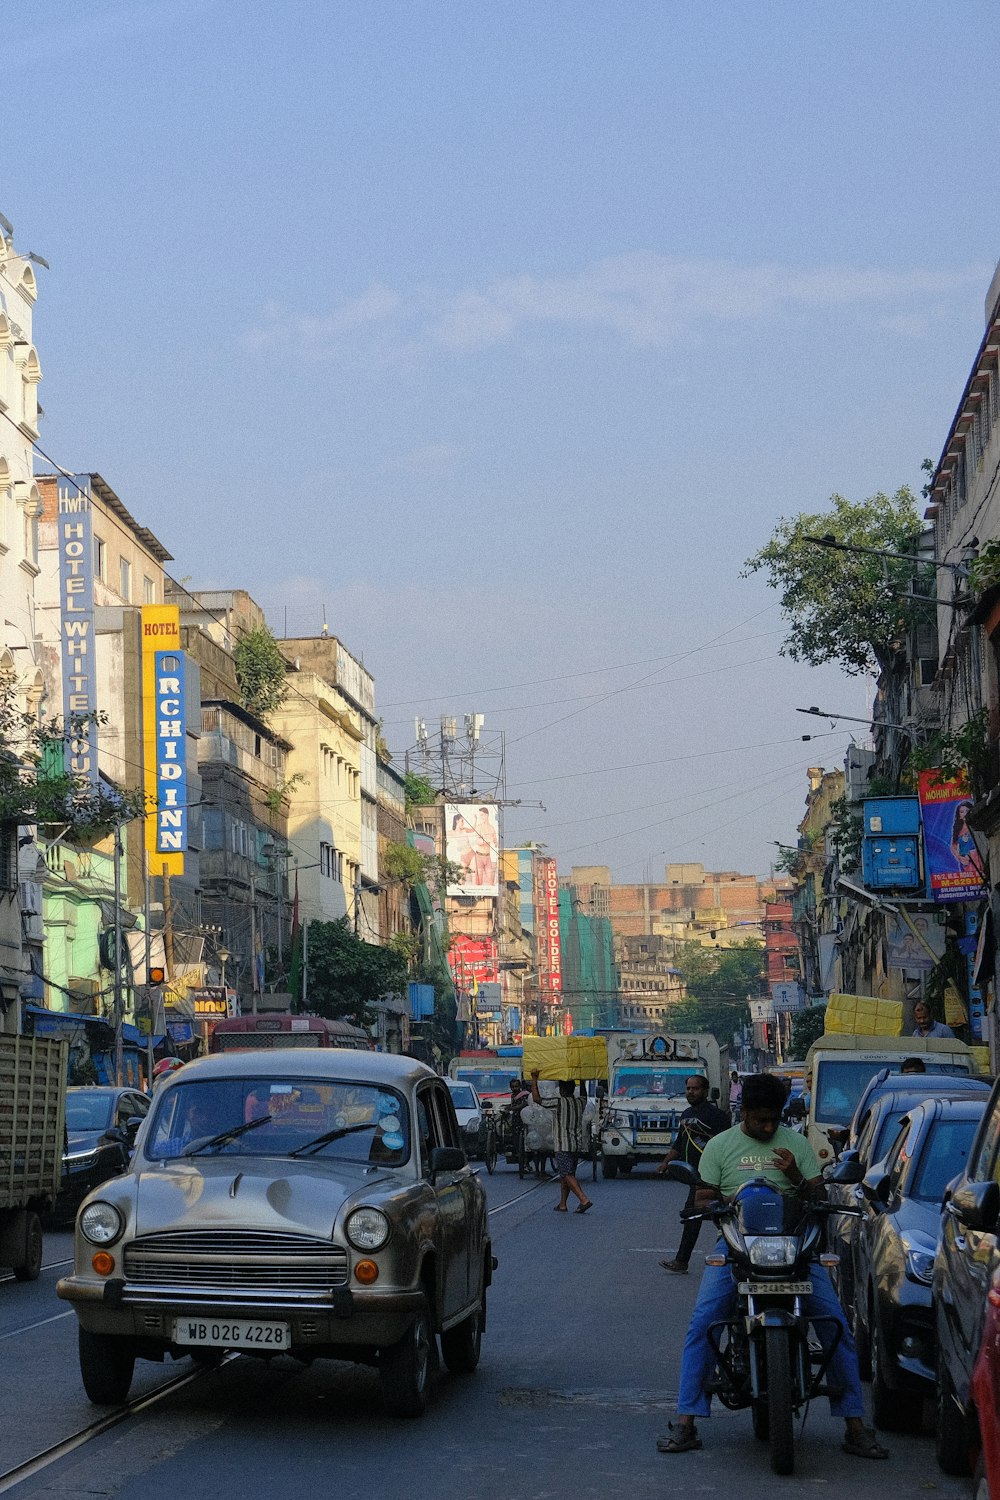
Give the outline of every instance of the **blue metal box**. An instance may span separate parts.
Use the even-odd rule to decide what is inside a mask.
[[[863,803],[864,837],[891,835],[919,835],[921,830],[920,807],[917,797],[885,797],[865,799]]]
[[[867,889],[875,891],[898,891],[919,889],[923,884],[920,871],[920,841],[917,835],[904,834],[892,837],[886,836],[866,837],[862,844],[862,863],[863,883]]]

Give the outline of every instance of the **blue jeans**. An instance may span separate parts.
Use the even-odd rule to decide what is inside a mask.
[[[737,1302],[736,1280],[731,1265],[705,1268],[683,1349],[677,1407],[678,1414],[684,1416],[709,1417],[711,1396],[704,1389],[714,1372],[717,1359],[708,1337],[709,1325],[730,1318]],[[826,1269],[814,1264],[809,1270],[814,1292],[803,1300],[803,1311],[808,1317],[835,1320],[841,1329],[841,1337],[824,1377],[826,1383],[841,1388],[842,1395],[830,1399],[831,1414],[843,1418],[864,1417],[865,1411],[854,1341]],[[829,1324],[820,1324],[815,1331],[825,1350],[834,1338]],[[721,1238],[716,1249],[721,1253],[727,1248]]]

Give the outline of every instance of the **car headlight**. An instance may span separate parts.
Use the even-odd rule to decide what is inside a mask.
[[[475,1116],[466,1122],[463,1128],[466,1133],[473,1134],[478,1134],[481,1127],[481,1120],[479,1116]]]
[[[758,1236],[748,1245],[748,1252],[751,1265],[760,1269],[773,1269],[787,1267],[793,1265],[796,1259],[797,1241],[794,1236]]]
[[[95,1245],[106,1246],[111,1244],[121,1236],[124,1228],[124,1220],[117,1208],[106,1202],[98,1201],[88,1205],[82,1212],[79,1219],[79,1227],[85,1238]]]
[[[611,1124],[620,1128],[631,1128],[633,1121],[632,1116],[628,1111],[613,1110],[611,1114]]]
[[[385,1245],[390,1237],[391,1227],[388,1218],[380,1210],[370,1207],[363,1207],[354,1211],[346,1221],[345,1232],[348,1240],[355,1249],[363,1251],[377,1251]]]
[[[912,1248],[907,1251],[907,1273],[911,1278],[928,1285],[932,1283],[935,1258],[935,1254],[929,1251]]]
[[[72,1171],[81,1170],[95,1165],[98,1160],[99,1153],[94,1150],[84,1152],[64,1155],[64,1164]]]

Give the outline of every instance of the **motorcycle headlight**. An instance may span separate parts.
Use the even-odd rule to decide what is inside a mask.
[[[796,1259],[797,1241],[794,1236],[769,1236],[757,1236],[748,1246],[750,1264],[759,1269],[777,1269],[793,1265]]]
[[[389,1239],[391,1230],[389,1220],[380,1210],[370,1207],[362,1207],[353,1212],[348,1219],[345,1228],[346,1238],[356,1250],[372,1252],[381,1249]]]
[[[935,1257],[933,1252],[912,1248],[907,1251],[907,1273],[911,1278],[928,1285],[932,1283]]]
[[[94,1245],[107,1246],[115,1242],[123,1232],[124,1222],[121,1214],[114,1206],[106,1202],[98,1201],[88,1205],[81,1213],[79,1221],[79,1228],[84,1237]]]

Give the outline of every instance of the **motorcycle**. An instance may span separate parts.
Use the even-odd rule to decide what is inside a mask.
[[[708,1336],[717,1361],[715,1376],[708,1388],[729,1410],[751,1409],[754,1435],[769,1445],[772,1472],[786,1476],[794,1470],[794,1420],[814,1397],[839,1395],[824,1379],[841,1338],[841,1326],[832,1318],[810,1317],[803,1312],[803,1301],[811,1292],[810,1265],[835,1266],[839,1257],[822,1253],[823,1220],[831,1212],[861,1217],[861,1212],[819,1200],[804,1201],[783,1194],[763,1178],[745,1183],[730,1204],[715,1203],[688,1218],[711,1218],[719,1228],[726,1249],[706,1256],[706,1265],[732,1266],[737,1296],[732,1316],[709,1326]],[[666,1175],[690,1187],[696,1178],[691,1167],[674,1162]],[[810,1325],[817,1335],[817,1342],[810,1342]]]

